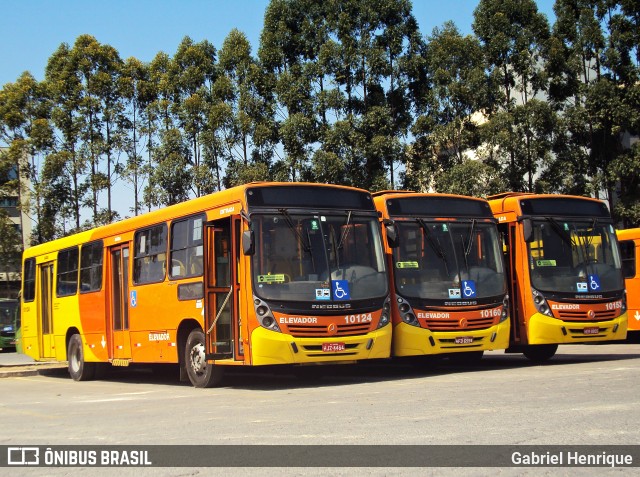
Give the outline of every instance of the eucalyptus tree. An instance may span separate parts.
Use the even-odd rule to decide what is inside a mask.
[[[417,145],[428,157],[423,158],[422,168],[435,167],[431,172],[436,180],[431,185],[439,190],[437,179],[441,174],[464,161],[467,152],[477,147],[479,143],[478,123],[482,122],[483,114],[489,107],[489,89],[482,49],[478,40],[472,35],[462,36],[453,22],[447,22],[441,27],[434,28],[431,36],[426,38],[423,59],[430,87],[419,103],[419,115],[413,127],[413,132]],[[409,186],[420,188],[420,183]],[[421,166],[414,162],[414,169]]]
[[[637,153],[625,146],[625,134],[636,134],[640,132],[639,114],[638,57],[637,28],[640,15],[637,2],[622,0],[558,0],[554,8],[557,20],[554,26],[553,37],[556,46],[553,60],[551,97],[561,108],[563,120],[566,125],[564,143],[574,155],[567,157],[557,153],[557,161],[564,161],[556,169],[577,164],[586,181],[579,192],[599,197],[604,193],[617,216],[633,221],[634,213],[640,192],[637,187],[638,179],[634,172],[640,168]]]
[[[81,210],[87,189],[86,184],[83,179],[87,168],[86,158],[80,154],[81,132],[83,125],[83,118],[80,113],[80,107],[82,95],[82,84],[77,76],[69,44],[63,43],[58,48],[49,58],[45,72],[45,83],[51,102],[51,118],[56,131],[56,143],[54,148],[56,157],[64,161],[57,169],[60,173],[59,180],[65,179],[69,182],[71,219],[75,222],[75,229],[80,229],[81,223]]]
[[[209,172],[201,163],[203,133],[207,126],[208,115],[212,102],[212,89],[218,75],[216,60],[217,53],[214,46],[206,40],[196,43],[188,36],[183,38],[168,68],[168,76],[169,86],[173,89],[172,107],[179,129],[188,139],[190,146],[190,170],[192,178],[192,188],[195,195],[199,196],[204,192],[211,192],[213,188]],[[168,147],[170,143],[165,143],[163,147]]]
[[[534,0],[480,0],[474,14],[473,29],[481,43],[490,73],[490,79],[495,86],[496,95],[493,99],[494,109],[489,112],[489,124],[486,139],[492,146],[493,159],[500,163],[508,179],[509,187],[514,190],[534,190],[534,177],[539,166],[550,159],[552,139],[546,126],[553,121],[553,111],[542,97],[548,89],[548,81],[544,66],[544,58],[550,35],[550,29],[546,16],[539,12]]]
[[[269,81],[269,76],[264,74],[262,67],[251,55],[251,46],[244,33],[234,28],[227,36],[219,52],[219,62],[220,74],[214,87],[214,99],[215,105],[210,119],[212,128],[217,133],[216,142],[219,147],[213,165],[217,170],[220,166],[219,159],[226,160],[227,166],[228,184],[245,183],[243,177],[255,176],[263,180],[269,177],[269,167],[277,139],[277,133],[274,115],[273,86]]]
[[[45,83],[36,81],[30,73],[25,72],[13,83],[6,84],[0,92],[0,140],[6,147],[0,156],[0,168],[12,172],[12,181],[0,181],[10,195],[17,195],[20,209],[34,221],[30,242],[39,243],[56,237],[56,225],[61,214],[61,209],[47,206],[47,198],[51,196],[50,184],[43,172],[44,165],[51,153],[55,152],[56,148],[53,125],[50,119],[50,111],[51,105]]]
[[[80,149],[90,169],[87,181],[91,194],[84,203],[93,210],[93,223],[110,222],[113,218],[111,199],[111,188],[114,150],[119,148],[120,135],[115,133],[115,125],[122,113],[122,103],[118,83],[122,62],[117,51],[112,46],[100,44],[93,36],[84,34],[78,37],[69,53],[70,59],[68,73],[74,76],[79,88],[79,117],[82,123],[81,130],[82,143]],[[99,193],[107,190],[107,207],[105,212],[99,210]],[[106,164],[102,167],[103,159]]]
[[[118,166],[117,173],[122,179],[131,184],[133,191],[133,199],[134,203],[131,211],[135,216],[142,212],[142,205],[141,196],[144,185],[148,180],[149,168],[145,168],[145,163],[143,153],[145,145],[142,137],[146,132],[149,138],[151,131],[148,107],[154,98],[154,87],[150,80],[149,73],[149,67],[136,58],[132,57],[125,61],[120,79],[120,89],[123,99],[127,105],[127,117],[123,119],[122,127],[127,133],[124,139],[123,150],[126,156],[126,162]]]
[[[287,167],[289,180],[298,180],[308,166],[307,161],[320,136],[320,128],[315,108],[317,94],[323,90],[325,73],[319,66],[319,47],[328,40],[327,33],[326,10],[330,2],[315,2],[311,0],[272,0],[266,9],[258,56],[267,74],[271,76],[277,96],[278,106],[275,113],[279,126],[280,139],[285,155],[282,166]]]

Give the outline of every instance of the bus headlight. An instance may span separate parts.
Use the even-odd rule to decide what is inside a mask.
[[[277,332],[281,332],[281,331],[267,303],[258,298],[254,296],[254,307],[257,319],[260,325],[265,328]]]
[[[380,319],[379,320],[377,328],[381,328],[385,326],[390,323],[390,311],[391,309],[390,304],[390,300],[391,299],[387,298],[384,303]]]
[[[502,312],[500,318],[500,322],[504,322],[509,316],[509,304],[510,306],[509,300],[509,296],[508,294],[504,297],[502,306],[503,304]]]
[[[532,288],[533,300],[535,306],[538,312],[548,316],[553,317],[553,315],[547,302],[543,294],[536,290]]]
[[[417,319],[409,303],[401,297],[397,296],[397,304],[401,319],[405,323],[414,326],[420,327],[419,321]]]

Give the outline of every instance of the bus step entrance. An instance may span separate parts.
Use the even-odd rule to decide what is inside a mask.
[[[232,358],[233,357],[233,353],[229,352],[227,353],[215,353],[207,354],[205,357],[207,361],[210,360],[216,360]]]

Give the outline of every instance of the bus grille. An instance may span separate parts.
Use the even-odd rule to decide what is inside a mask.
[[[295,337],[320,337],[329,336],[327,325],[289,325],[288,330],[291,335]],[[330,337],[343,336],[349,336],[360,335],[368,333],[370,330],[371,323],[361,323],[357,324],[349,324],[337,325],[337,332]]]
[[[595,316],[593,319],[589,318],[586,311],[567,311],[563,310],[558,313],[560,319],[564,321],[570,322],[587,321],[607,321],[616,318],[618,314],[618,310],[611,310],[595,311]]]
[[[444,319],[427,319],[426,321],[428,329],[434,331],[463,331],[485,329],[494,325],[494,317],[489,317],[487,318],[471,318],[466,320],[466,325],[462,327],[458,320]]]

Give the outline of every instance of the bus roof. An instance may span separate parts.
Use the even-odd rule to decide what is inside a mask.
[[[112,223],[27,248],[24,253],[25,257],[35,256],[66,248],[82,243],[132,231],[174,218],[196,214],[211,209],[234,203],[241,202],[243,206],[247,203],[245,191],[250,188],[262,188],[303,187],[326,188],[348,190],[362,193],[370,197],[369,192],[354,187],[330,184],[297,182],[268,182],[253,182],[237,186],[196,198]],[[295,203],[297,197],[294,195],[285,202]],[[374,209],[372,201],[370,207]],[[303,204],[305,208],[309,204]]]
[[[630,229],[615,230],[617,235],[619,240],[640,240],[640,228],[632,228]]]
[[[489,203],[494,214],[506,214],[511,213],[518,217],[525,215],[532,216],[573,216],[610,217],[609,211],[605,203],[601,200],[589,197],[557,194],[541,194],[509,192],[488,196]]]
[[[480,217],[494,219],[490,207],[485,199],[455,194],[433,193],[419,193],[408,191],[383,191],[373,194],[374,200],[380,210],[384,209],[391,216],[436,217],[440,218],[455,217],[476,218]]]

